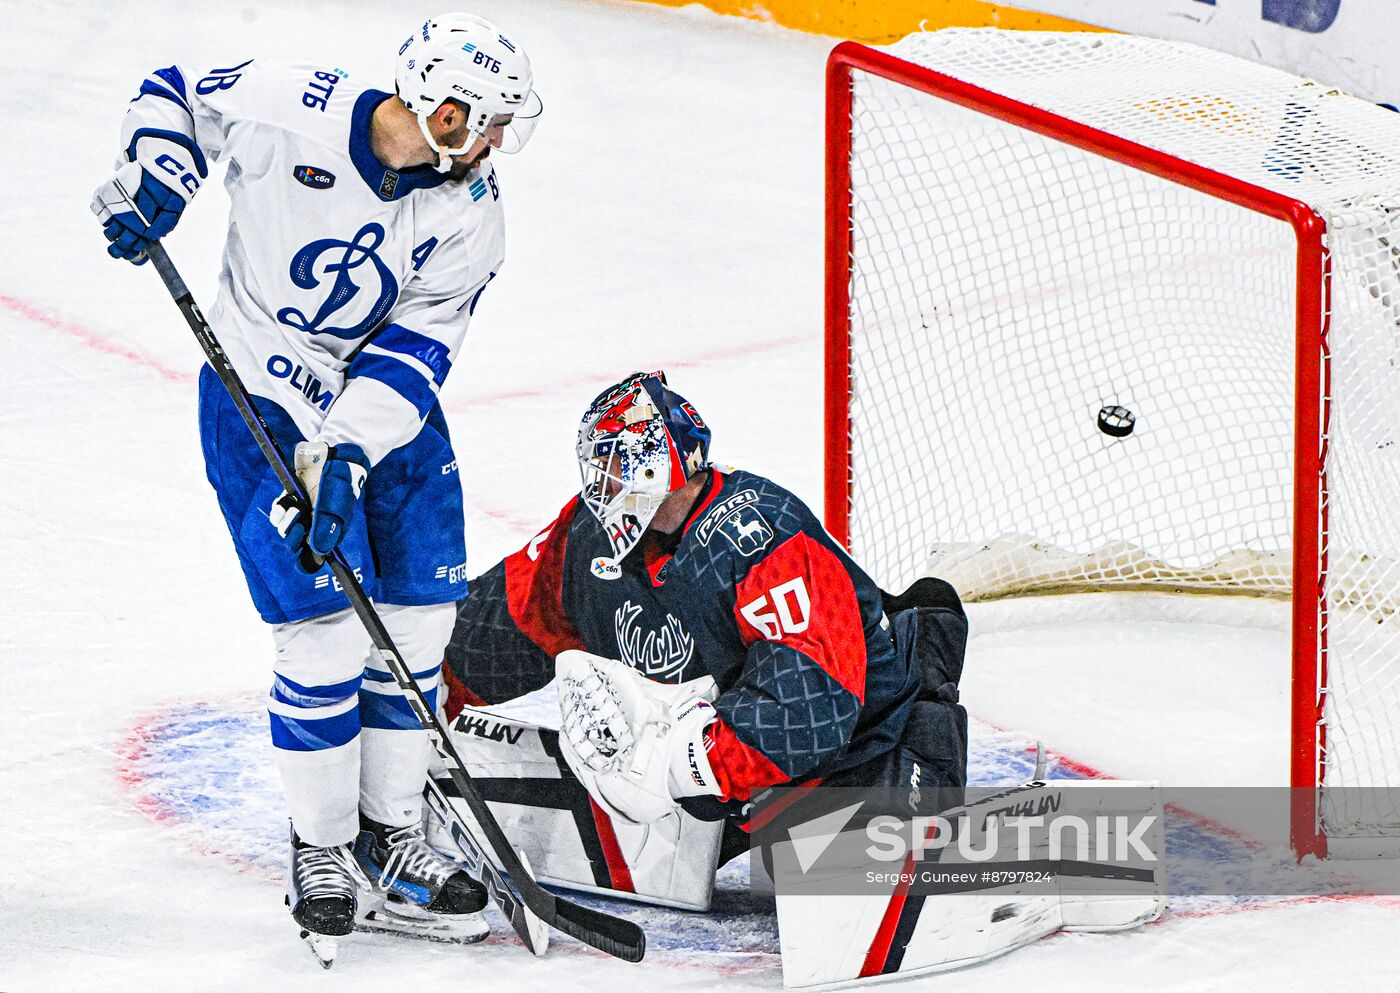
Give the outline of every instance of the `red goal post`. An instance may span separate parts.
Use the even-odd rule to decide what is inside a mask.
[[[870,569],[878,582],[892,582],[882,562],[852,537],[851,509],[859,471],[860,426],[852,425],[852,395],[861,388],[852,358],[853,257],[862,234],[853,215],[853,193],[862,177],[852,175],[853,102],[857,78],[877,77],[1157,177],[1289,224],[1296,238],[1296,290],[1292,307],[1294,323],[1294,386],[1292,530],[1292,685],[1290,775],[1293,792],[1291,840],[1299,855],[1327,856],[1327,843],[1318,808],[1318,788],[1323,781],[1325,748],[1324,695],[1327,679],[1328,478],[1325,458],[1329,421],[1329,257],[1324,220],[1308,203],[1253,183],[885,52],[847,41],[830,55],[827,75],[825,355],[825,522],[829,532]]]

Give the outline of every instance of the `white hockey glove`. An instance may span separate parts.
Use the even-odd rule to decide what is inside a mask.
[[[556,674],[561,713],[560,746],[567,763],[595,800],[609,815],[637,823],[653,823],[676,811],[678,797],[720,794],[706,751],[702,733],[717,717],[709,701],[716,689],[711,677],[676,685],[652,682],[624,663],[570,649],[556,657]]]

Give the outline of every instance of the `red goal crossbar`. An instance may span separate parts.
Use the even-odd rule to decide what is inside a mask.
[[[853,253],[859,233],[854,231],[851,170],[853,85],[857,71],[880,77],[1290,224],[1297,238],[1296,271],[1294,482],[1290,784],[1292,788],[1290,836],[1296,854],[1326,857],[1328,847],[1318,811],[1325,740],[1323,708],[1327,684],[1327,480],[1325,471],[1330,393],[1328,343],[1330,271],[1323,218],[1303,202],[856,43],[846,42],[835,47],[827,64],[825,311],[825,526],[836,539],[849,548],[852,471],[850,400],[852,393],[850,318]]]

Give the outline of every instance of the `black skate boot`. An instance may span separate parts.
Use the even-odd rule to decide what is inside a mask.
[[[354,847],[355,858],[374,888],[379,904],[361,912],[360,927],[368,929],[377,928],[444,940],[472,942],[485,937],[489,930],[482,912],[486,903],[486,890],[457,863],[427,844],[421,825],[393,828],[362,817],[362,829]]]
[[[336,937],[349,934],[353,928],[356,906],[356,889],[362,876],[348,845],[329,847],[316,847],[303,842],[293,830],[291,836],[291,849],[286,902],[296,923],[301,929],[300,937],[305,940],[323,968],[331,968],[336,954]]]

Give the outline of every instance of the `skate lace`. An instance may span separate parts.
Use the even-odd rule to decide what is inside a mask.
[[[418,825],[410,825],[390,833],[386,839],[387,857],[379,878],[380,886],[387,888],[404,876],[411,882],[425,883],[434,889],[441,887],[451,875],[459,869],[458,865],[436,851],[426,841],[422,827]]]
[[[342,846],[319,848],[308,847],[301,849],[295,865],[295,871],[298,889],[305,899],[337,897],[353,898],[361,871],[346,846]]]

